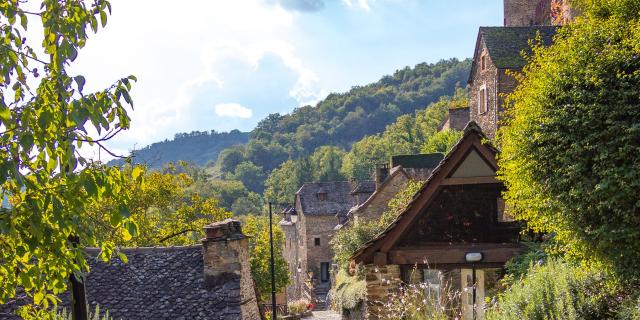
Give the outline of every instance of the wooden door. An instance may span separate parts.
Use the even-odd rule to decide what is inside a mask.
[[[474,304],[473,297],[473,290],[474,286],[473,279],[473,269],[461,269],[461,284],[462,292],[461,297],[462,301],[461,305],[462,305],[463,320],[474,320],[473,313],[475,303],[476,315],[475,320],[480,320],[484,318],[484,299],[485,295],[484,288],[484,271],[480,269],[476,269],[475,272],[476,299]]]

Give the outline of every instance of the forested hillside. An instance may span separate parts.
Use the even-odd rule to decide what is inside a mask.
[[[471,63],[469,59],[462,61],[451,59],[432,64],[422,63],[412,68],[407,67],[383,78],[377,82],[364,86],[355,87],[345,93],[333,93],[315,106],[306,106],[295,109],[292,113],[284,115],[272,114],[260,122],[251,133],[251,137],[246,147],[233,149],[221,154],[220,164],[223,172],[232,173],[239,163],[248,162],[254,165],[266,174],[288,159],[309,155],[318,147],[328,145],[349,150],[352,144],[366,136],[382,132],[386,126],[394,122],[400,115],[411,114],[435,102],[442,96],[453,95],[457,86],[465,86]]]
[[[238,144],[247,144],[249,137],[249,133],[241,132],[237,130],[219,133],[214,131],[209,132],[194,131],[190,133],[181,133],[175,134],[174,139],[154,143],[139,150],[133,151],[133,162],[137,164],[145,164],[152,168],[159,168],[170,162],[175,162],[182,160],[201,166],[205,165],[211,161],[215,162],[220,152],[225,149]],[[120,159],[109,162],[110,165],[122,165],[125,161]]]

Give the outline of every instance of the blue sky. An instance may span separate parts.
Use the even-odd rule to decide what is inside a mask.
[[[455,57],[463,59],[472,55],[478,28],[482,25],[502,25],[502,0],[187,0],[183,1],[155,0],[112,0],[113,13],[106,28],[91,38],[71,70],[88,78],[87,88],[103,88],[119,77],[134,74],[140,79],[132,91],[136,107],[132,113],[132,129],[110,142],[110,147],[122,153],[172,136],[178,132],[204,130],[228,131],[232,129],[251,130],[259,120],[274,112],[286,113],[298,106],[316,102],[331,92],[342,92],[353,86],[370,83],[405,66]]]

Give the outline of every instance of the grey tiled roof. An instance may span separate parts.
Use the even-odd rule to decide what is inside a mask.
[[[370,194],[374,192],[376,188],[375,181],[371,180],[364,180],[359,182],[358,182],[356,186],[351,192],[351,194],[356,194],[360,193],[361,194]]]
[[[525,66],[526,62],[522,57],[521,52],[531,53],[529,41],[534,40],[539,32],[541,37],[542,43],[546,46],[551,45],[554,37],[559,27],[555,26],[531,26],[527,27],[480,27],[479,34],[485,41],[491,59],[498,69],[519,69]]]
[[[432,169],[436,167],[444,157],[444,154],[440,153],[432,153],[430,154],[404,155],[400,155],[392,156],[391,161],[391,167],[401,166],[406,169],[407,168],[419,168]]]
[[[352,186],[350,182],[346,181],[338,181],[336,182],[329,182],[307,183],[300,188],[297,193],[299,197],[303,215],[332,215],[345,216],[353,204],[353,199],[351,195]],[[326,199],[321,201],[318,193],[326,193]]]
[[[208,287],[204,285],[202,247],[198,246],[157,248],[122,249],[129,261],[125,264],[115,257],[109,264],[90,257],[88,261],[91,269],[85,280],[89,310],[93,311],[98,303],[102,312],[108,310],[114,320],[123,319],[241,319],[240,302],[240,279],[229,279],[225,282],[213,287]],[[61,308],[65,307],[70,310],[68,293],[61,296],[62,302]],[[97,250],[87,250],[92,257],[97,256]],[[0,304],[0,312],[6,311],[2,307]]]

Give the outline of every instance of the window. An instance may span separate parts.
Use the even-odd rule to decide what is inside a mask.
[[[428,296],[434,297],[439,300],[441,288],[442,282],[442,272],[438,270],[430,269],[423,269],[423,282],[427,291]]]
[[[314,237],[314,246],[320,246],[321,244],[321,242],[320,237]]]
[[[324,192],[320,192],[316,195],[318,195],[318,199],[321,201],[325,201],[326,199],[327,194]]]
[[[498,198],[497,201],[497,208],[498,222],[506,223],[507,222],[514,222],[515,220],[513,216],[509,214],[509,210],[503,198]]]
[[[486,55],[483,54],[481,57],[480,62],[481,69],[483,72],[486,68]]]
[[[487,98],[486,89],[484,86],[479,90],[478,95],[478,114],[482,114],[487,112]]]

